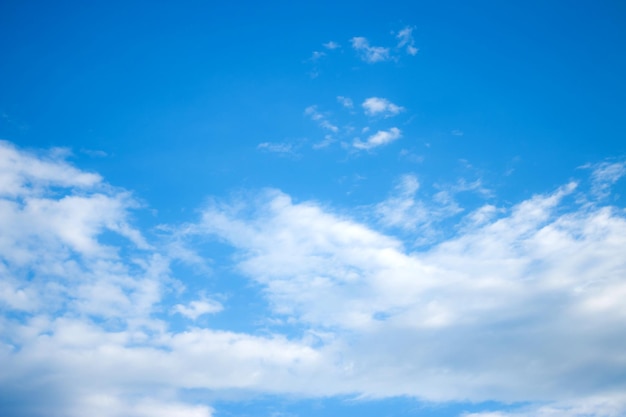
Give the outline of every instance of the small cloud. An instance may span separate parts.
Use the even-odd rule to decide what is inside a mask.
[[[385,145],[394,141],[401,137],[401,130],[395,127],[393,127],[386,131],[381,130],[372,135],[368,138],[366,142],[363,142],[357,139],[354,141],[353,146],[358,149],[368,150],[377,147]]]
[[[626,175],[626,162],[604,162],[597,164],[588,164],[580,168],[591,168],[592,193],[598,198],[607,198],[610,194],[612,185]]]
[[[393,116],[399,113],[405,109],[397,105],[384,98],[372,97],[365,100],[362,104],[366,114],[370,116],[374,116],[379,114],[383,114],[387,117]]]
[[[196,320],[199,317],[206,314],[211,314],[219,312],[223,310],[223,305],[215,300],[202,299],[190,302],[187,306],[180,304],[174,306],[174,312],[182,315],[192,320]]]
[[[312,148],[316,150],[325,148],[327,147],[334,142],[335,142],[335,139],[330,135],[325,135],[324,139],[321,141],[312,145]]]
[[[342,96],[337,96],[337,101],[345,107],[351,109],[353,108],[353,102],[350,98]]]
[[[100,150],[82,149],[81,148],[80,152],[87,155],[91,157],[106,157],[109,155],[104,151]]]
[[[455,136],[463,136],[464,134],[464,132],[458,129],[455,129],[451,131],[451,134]]]
[[[412,163],[422,163],[424,160],[424,156],[416,154],[407,149],[402,149],[399,154],[399,157]]]
[[[397,33],[396,37],[398,40],[397,48],[405,48],[407,54],[413,56],[417,54],[418,50],[415,46],[415,42],[412,35],[413,28],[408,26]]]
[[[329,41],[329,42],[323,44],[323,45],[326,49],[333,50],[340,48],[340,44],[337,43],[333,41]]]
[[[317,106],[313,105],[306,108],[304,113],[312,118],[311,119],[317,122],[321,128],[331,131],[335,133],[339,131],[339,128],[328,121],[324,115],[317,110]]]
[[[292,144],[285,143],[281,143],[263,142],[258,145],[256,149],[264,150],[270,152],[281,154],[289,154],[293,153],[293,148]]]
[[[326,54],[326,53],[318,51],[314,51],[311,56],[310,60],[314,62],[327,55]]]
[[[371,46],[368,40],[364,37],[354,37],[351,39],[351,43],[354,50],[358,52],[362,60],[368,63],[373,63],[391,60],[392,59],[389,48],[382,47],[376,46]]]

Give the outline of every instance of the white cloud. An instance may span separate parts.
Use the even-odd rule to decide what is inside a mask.
[[[428,209],[423,202],[416,200],[415,196],[419,188],[419,183],[416,177],[412,175],[405,175],[400,180],[393,195],[386,200],[377,204],[375,208],[375,212],[386,226],[399,227],[410,230],[414,230],[418,224],[430,224],[433,216],[433,211]]]
[[[398,40],[397,48],[405,48],[406,53],[413,56],[418,53],[418,48],[415,47],[415,42],[413,38],[412,32],[414,28],[408,26],[397,33],[396,37]]]
[[[333,41],[329,41],[329,42],[323,44],[323,46],[327,49],[332,50],[340,48],[340,45],[337,43]]]
[[[352,99],[342,96],[337,96],[337,101],[345,107],[350,109],[353,108],[354,105]]]
[[[335,142],[335,139],[330,135],[325,135],[324,139],[312,145],[312,148],[316,150],[326,148],[330,145]]]
[[[188,400],[183,393],[189,389],[212,398],[239,393],[297,394],[303,396],[354,395],[372,398],[405,395],[429,401],[475,401],[524,402],[519,410],[492,412],[492,416],[571,416],[616,417],[626,413],[624,347],[626,343],[626,257],[626,218],[623,210],[598,203],[575,205],[576,183],[568,183],[550,193],[536,195],[509,208],[489,204],[466,215],[462,230],[424,251],[408,250],[401,240],[314,201],[297,202],[275,189],[229,202],[212,200],[195,223],[172,227],[181,246],[197,237],[217,238],[236,252],[224,267],[238,271],[254,283],[276,322],[289,322],[288,338],[278,325],[260,335],[195,327],[171,328],[162,315],[175,310],[192,318],[219,307],[208,299],[179,295],[170,269],[172,261],[129,224],[129,213],[137,207],[128,193],[105,184],[100,178],[72,167],[57,155],[28,153],[6,144],[0,160],[8,191],[0,197],[0,333],[0,389],[14,415],[81,416],[148,416],[171,415],[212,416],[212,408]],[[403,177],[391,197],[414,199],[421,190],[415,177]],[[609,182],[618,177],[613,169],[600,169],[595,176]],[[476,182],[460,182],[455,189],[480,189]],[[41,168],[57,176],[35,175],[30,167]],[[108,241],[108,232],[127,238]]]
[[[395,127],[393,127],[386,131],[382,130],[377,131],[376,133],[368,137],[368,139],[364,142],[357,139],[353,142],[353,146],[358,149],[367,150],[371,149],[388,144],[400,138],[401,136],[401,130]]]
[[[611,186],[615,184],[619,180],[626,175],[626,162],[601,162],[603,163],[585,166],[592,169],[592,173],[591,177],[592,181],[592,190],[595,195],[600,198],[605,198],[609,196]]]
[[[62,155],[53,151],[41,156],[19,151],[8,142],[0,141],[0,196],[23,196],[41,191],[44,187],[53,186],[82,188],[94,186],[101,182],[101,177],[96,174],[79,171],[62,160]]]
[[[204,297],[198,300],[191,301],[188,305],[178,304],[174,306],[174,311],[192,320],[196,320],[199,317],[206,314],[211,314],[219,312],[223,310],[222,304],[214,300],[211,300]]]
[[[312,118],[311,119],[317,122],[319,126],[326,130],[328,130],[335,133],[339,131],[338,127],[329,122],[325,115],[318,111],[317,106],[313,105],[306,108],[304,113]]]
[[[490,195],[479,180],[469,182],[461,178],[455,184],[439,185],[434,186],[439,190],[430,196],[423,194],[419,199],[418,194],[419,183],[415,175],[405,175],[400,178],[391,194],[388,198],[374,206],[374,212],[382,225],[411,233],[415,238],[414,244],[424,245],[431,244],[441,238],[442,234],[440,223],[465,211],[456,200],[457,194],[464,192],[473,192],[485,197]],[[462,225],[469,224],[476,225],[489,219],[489,215],[498,212],[495,207],[487,205],[466,216],[463,220]]]
[[[257,149],[263,150],[274,153],[283,154],[291,154],[294,152],[293,145],[288,143],[282,143],[264,142],[257,145]]]
[[[314,51],[311,56],[310,60],[314,62],[327,55],[326,54],[326,53],[319,51]]]
[[[364,37],[353,37],[351,40],[351,44],[354,49],[362,60],[368,63],[372,63],[388,61],[394,61],[398,60],[398,56],[392,55],[390,47],[374,46],[370,45],[368,39]],[[409,55],[415,56],[418,52],[418,48],[415,47],[415,42],[412,33],[414,28],[407,26],[401,30],[396,34],[397,44],[395,50],[396,51],[403,49]]]
[[[460,417],[619,417],[623,416],[626,411],[626,396],[620,393],[613,395],[593,396],[576,400],[566,401],[561,401],[547,405],[531,405],[511,411],[482,412],[472,413],[465,413]]]
[[[75,417],[84,416],[85,410],[89,410],[89,415],[96,417],[210,417],[214,414],[212,408],[206,406],[186,404],[174,401],[168,402],[150,398],[143,398],[138,400],[132,401],[125,400],[117,396],[110,394],[92,394],[79,399],[77,404],[72,405],[65,415]],[[46,415],[57,415],[53,412]]]
[[[448,400],[550,402],[569,398],[583,403],[597,393],[610,393],[625,385],[622,347],[626,341],[625,309],[621,300],[626,272],[626,220],[623,213],[609,207],[591,209],[584,207],[563,213],[564,201],[572,195],[576,184],[568,184],[549,194],[536,196],[505,211],[488,206],[472,215],[463,233],[423,252],[408,253],[399,241],[342,216],[335,215],[313,202],[294,203],[287,195],[272,191],[254,203],[255,211],[241,218],[227,206],[208,208],[198,229],[219,236],[240,250],[238,266],[242,272],[265,287],[275,313],[316,328],[331,330],[342,344],[342,356],[348,360],[341,380],[365,396],[409,395],[436,401]],[[407,195],[419,190],[416,180],[406,177],[401,184]],[[615,407],[624,411],[624,400]]]
[[[404,108],[395,104],[384,98],[374,97],[370,97],[365,100],[362,104],[366,114],[370,116],[381,115],[388,117],[396,115],[405,109]]]
[[[374,46],[370,46],[369,42],[366,38],[362,37],[353,37],[351,40],[352,47],[359,55],[362,60],[368,63],[373,63],[391,60],[390,49],[385,47]]]

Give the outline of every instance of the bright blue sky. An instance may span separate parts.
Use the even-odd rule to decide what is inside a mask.
[[[626,214],[626,5],[617,1],[523,1],[315,2],[243,2],[215,5],[210,2],[2,2],[0,14],[0,361],[0,414],[10,416],[290,416],[467,416],[475,417],[576,416],[610,417],[626,414],[626,367],[622,351],[626,341]]]

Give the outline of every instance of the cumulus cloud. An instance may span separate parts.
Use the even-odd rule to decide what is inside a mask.
[[[53,186],[82,188],[97,185],[102,179],[98,174],[83,172],[76,169],[63,161],[64,152],[52,151],[40,156],[32,153],[21,152],[9,143],[4,141],[0,141],[0,196],[23,196],[27,194],[34,194],[41,191],[46,187]]]
[[[332,50],[340,48],[340,46],[337,42],[331,41],[328,42],[323,44],[323,46],[327,49]]]
[[[199,317],[206,314],[211,314],[219,312],[223,310],[222,304],[214,300],[208,299],[204,297],[199,300],[191,301],[188,305],[178,304],[174,307],[174,312],[178,313],[192,320],[196,320]]]
[[[353,146],[358,149],[364,150],[368,150],[391,143],[401,137],[401,130],[395,127],[393,127],[388,130],[379,130],[374,134],[368,137],[368,139],[364,142],[357,139],[353,142]]]
[[[366,114],[370,116],[381,115],[388,117],[393,116],[398,114],[404,110],[404,108],[395,104],[384,98],[374,97],[370,97],[365,100],[362,105]]]
[[[360,58],[364,61],[368,63],[373,63],[387,61],[392,59],[390,53],[390,49],[386,47],[375,46],[371,46],[368,40],[364,37],[353,37],[351,40],[351,44],[354,50],[358,53]]]
[[[0,195],[0,238],[0,364],[0,409],[11,415],[55,416],[132,416],[185,415],[208,417],[214,413],[210,406],[189,400],[183,392],[208,393],[213,399],[224,393],[296,394],[306,396],[351,395],[374,398],[404,395],[432,401],[469,401],[523,402],[524,407],[478,414],[472,417],[571,416],[616,417],[626,412],[626,367],[622,348],[626,345],[626,258],[626,217],[623,210],[609,205],[577,203],[578,184],[572,182],[504,208],[491,203],[467,213],[458,232],[423,250],[408,249],[405,242],[345,213],[314,201],[297,201],[277,190],[241,195],[231,200],[210,200],[197,221],[171,227],[181,245],[192,244],[195,238],[211,238],[223,243],[235,254],[219,261],[251,281],[276,323],[290,323],[287,331],[278,324],[260,335],[198,327],[192,322],[182,329],[165,320],[174,311],[192,318],[227,308],[204,297],[181,295],[172,272],[172,260],[130,223],[130,213],[137,208],[128,192],[107,185],[101,178],[70,166],[58,154],[26,152],[5,143],[0,158],[6,192]],[[415,176],[404,176],[391,197],[415,199],[421,187]],[[610,181],[618,174],[604,166],[593,175]],[[83,209],[91,212],[89,216],[72,219]],[[481,187],[467,181],[458,188]],[[49,226],[43,218],[67,227]],[[56,176],[37,174],[42,168]],[[109,232],[122,239],[108,240]]]
[[[335,329],[338,338],[342,329],[349,330],[348,367],[346,376],[356,391],[372,396],[411,395],[433,400],[557,401],[565,399],[594,408],[592,400],[596,395],[609,394],[626,386],[621,352],[626,339],[625,310],[620,300],[625,287],[626,262],[621,255],[626,247],[626,220],[622,212],[611,207],[591,208],[584,205],[573,211],[562,212],[577,186],[571,182],[548,194],[535,196],[508,209],[487,206],[469,215],[475,220],[462,233],[423,252],[408,252],[401,242],[311,202],[295,203],[286,195],[273,190],[255,202],[258,212],[242,217],[227,206],[208,208],[199,227],[205,232],[218,235],[240,250],[239,269],[266,288],[275,312],[318,328]],[[408,194],[418,190],[418,183],[406,177],[402,186]],[[615,406],[622,413],[625,405],[621,399]],[[608,415],[599,408],[589,415]]]

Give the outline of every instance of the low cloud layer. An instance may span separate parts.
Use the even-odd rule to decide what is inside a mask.
[[[626,412],[626,364],[622,348],[626,345],[626,217],[623,209],[606,204],[608,192],[624,173],[623,163],[590,165],[589,187],[578,180],[504,208],[491,204],[464,213],[455,234],[422,250],[361,220],[314,201],[298,201],[278,190],[267,190],[211,202],[201,210],[200,217],[185,224],[161,226],[168,234],[157,239],[131,221],[141,207],[129,192],[107,184],[99,175],[82,171],[65,161],[63,151],[27,152],[3,141],[0,145],[0,332],[0,360],[4,365],[0,377],[0,408],[13,415],[48,416],[212,416],[212,405],[191,401],[183,395],[186,390],[207,391],[214,399],[224,392],[294,394],[310,397],[344,395],[378,398],[405,395],[428,401],[487,401],[524,403],[515,410],[475,414],[471,417],[573,416],[616,417]],[[177,255],[169,249],[173,240],[188,257],[199,256],[194,245],[198,238],[218,240],[234,255],[212,260],[249,279],[266,305],[272,325],[260,334],[215,329],[196,321],[203,316],[229,314],[229,300],[215,301],[209,293],[189,294],[184,281],[171,272]],[[407,202],[395,215],[381,201],[376,210],[394,226],[423,224],[435,203],[425,203],[416,212],[419,181],[411,175],[401,178],[391,197]]]

